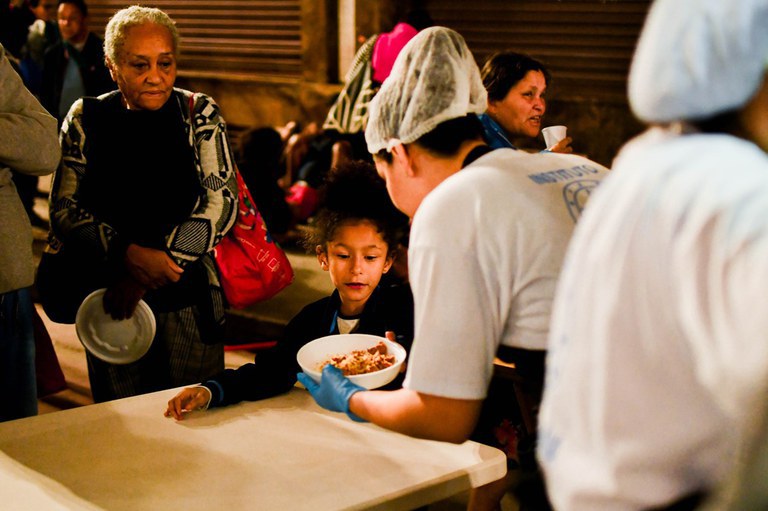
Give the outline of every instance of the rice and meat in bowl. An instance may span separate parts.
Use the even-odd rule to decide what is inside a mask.
[[[391,367],[395,362],[395,356],[387,353],[387,347],[383,342],[379,342],[378,344],[367,349],[356,350],[342,355],[333,355],[318,365],[318,371],[321,371],[326,365],[330,364],[341,370],[344,376],[349,376],[365,374]]]
[[[297,354],[297,360],[303,372],[308,375],[316,382],[321,382],[322,368],[336,357],[349,359],[346,364],[351,372],[347,375],[344,371],[344,366],[339,369],[354,383],[368,389],[378,388],[391,382],[400,372],[407,356],[406,350],[399,344],[389,340],[384,337],[367,334],[352,333],[330,335],[313,340],[303,346]],[[356,351],[368,352],[373,347],[377,349],[367,354],[360,353],[358,357],[351,357],[352,353]],[[379,348],[379,344],[386,346],[386,351]],[[360,370],[367,370],[370,372],[356,373]]]

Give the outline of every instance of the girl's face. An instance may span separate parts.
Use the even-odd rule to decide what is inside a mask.
[[[389,247],[373,223],[367,220],[342,225],[336,228],[333,239],[328,242],[325,247],[317,246],[317,257],[322,269],[329,272],[333,284],[338,291],[341,299],[341,315],[351,316],[360,314],[369,298],[380,282],[382,275],[388,271],[392,263],[392,259],[389,255]]]
[[[119,63],[108,62],[111,75],[121,92],[129,110],[159,110],[166,102],[172,93],[177,71],[172,35],[166,27],[151,23],[131,27],[126,30],[124,45],[118,57]]]
[[[538,136],[541,126],[542,117],[547,109],[544,97],[547,85],[544,75],[541,71],[529,71],[516,85],[511,88],[503,99],[497,101],[489,100],[487,112],[501,127],[510,137],[526,136],[532,138]]]

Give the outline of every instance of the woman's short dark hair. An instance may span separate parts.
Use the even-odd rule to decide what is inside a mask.
[[[59,0],[59,5],[66,4],[70,4],[75,6],[80,12],[84,18],[88,16],[88,9],[87,5],[84,0]]]
[[[413,142],[438,157],[450,157],[455,155],[459,150],[464,142],[483,138],[483,127],[475,114],[469,114],[463,117],[456,118],[440,123],[431,131]],[[376,154],[377,158],[391,164],[393,155],[384,148]]]
[[[339,166],[329,173],[319,192],[319,208],[313,222],[313,228],[307,234],[303,242],[304,247],[312,253],[320,245],[324,250],[327,243],[333,240],[338,228],[345,225],[365,221],[373,223],[388,246],[389,255],[393,255],[399,244],[406,244],[409,222],[408,218],[394,206],[388,193],[385,182],[379,177],[374,166],[364,161],[353,161]]]
[[[482,80],[488,94],[488,99],[492,101],[502,101],[511,89],[531,71],[540,71],[544,76],[547,86],[551,78],[549,73],[542,63],[524,54],[507,51],[493,54],[486,61],[481,71]]]

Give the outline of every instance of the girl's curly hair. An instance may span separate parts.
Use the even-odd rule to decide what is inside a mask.
[[[314,220],[313,227],[304,238],[303,245],[309,252],[313,252],[318,245],[325,248],[327,243],[333,240],[336,231],[340,226],[361,221],[368,221],[374,224],[388,246],[390,256],[400,244],[406,245],[409,227],[408,217],[396,209],[389,196],[385,183],[378,175],[374,166],[363,161],[357,161],[344,164],[331,170],[319,192],[319,208]]]

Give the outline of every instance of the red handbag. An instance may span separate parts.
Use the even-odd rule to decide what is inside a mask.
[[[235,169],[237,179],[239,204],[237,218],[235,224],[215,248],[215,259],[219,269],[222,287],[229,305],[235,308],[244,308],[276,295],[293,281],[294,273],[287,256],[271,237],[264,221],[257,209],[239,171]]]

